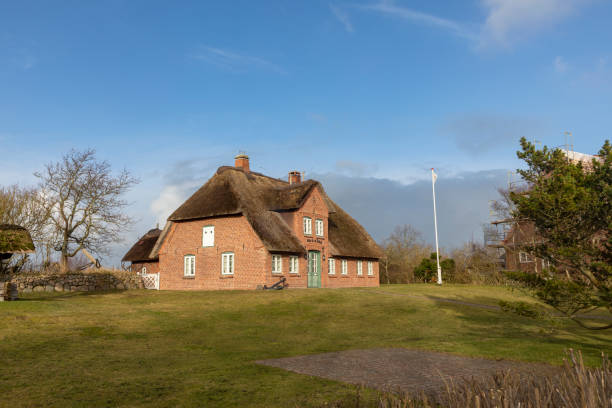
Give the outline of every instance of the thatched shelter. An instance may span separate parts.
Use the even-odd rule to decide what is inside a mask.
[[[31,237],[27,229],[17,225],[5,224],[0,224],[0,259],[8,259],[14,254],[32,253],[35,249],[35,247]]]
[[[162,232],[160,229],[156,228],[150,230],[137,241],[130,249],[121,260],[123,262],[133,262],[131,263],[158,261],[158,256],[151,256],[152,250],[157,242],[159,237]]]

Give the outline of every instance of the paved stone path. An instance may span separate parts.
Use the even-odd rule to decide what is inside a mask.
[[[366,386],[385,391],[401,391],[409,393],[429,392],[444,389],[444,380],[486,376],[503,370],[512,369],[524,374],[531,373],[553,373],[558,369],[547,365],[511,361],[464,357],[430,351],[393,348],[383,349],[353,350],[295,357],[256,361],[260,364],[281,368],[298,373]]]

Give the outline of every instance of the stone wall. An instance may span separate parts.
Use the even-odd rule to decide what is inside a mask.
[[[143,288],[142,278],[134,272],[116,270],[102,270],[100,271],[72,272],[64,274],[26,275],[13,277],[12,282],[17,285],[19,293],[66,291],[94,291],[119,290]]]

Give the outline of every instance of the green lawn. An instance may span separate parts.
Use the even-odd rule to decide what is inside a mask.
[[[180,292],[130,291],[99,294],[33,294],[20,301],[0,303],[0,406],[262,406],[317,406],[323,402],[340,398],[354,392],[353,387],[340,383],[296,374],[254,364],[254,360],[342,350],[381,347],[403,347],[445,351],[464,355],[559,363],[565,348],[581,349],[590,364],[595,364],[601,351],[612,351],[612,332],[595,332],[584,330],[569,322],[556,325],[484,309],[435,302],[433,295],[496,305],[498,299],[518,299],[518,294],[502,288],[466,286],[396,285],[366,289],[258,291],[246,292]]]

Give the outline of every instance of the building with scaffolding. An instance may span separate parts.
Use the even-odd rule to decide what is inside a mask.
[[[534,225],[528,221],[520,221],[511,217],[511,208],[508,206],[505,216],[491,221],[489,226],[484,227],[484,241],[486,246],[495,252],[497,258],[502,268],[509,270],[538,273],[550,267],[550,262],[534,256],[536,245],[541,242]],[[561,149],[569,161],[575,164],[581,163],[586,171],[592,167],[593,160],[598,158],[598,156],[581,153],[573,151],[573,143],[571,143],[571,134],[567,133],[566,138],[566,143]],[[515,172],[509,172],[507,189],[508,193],[513,193],[525,192],[529,190],[529,186]],[[491,216],[496,216],[495,211],[491,211]]]

